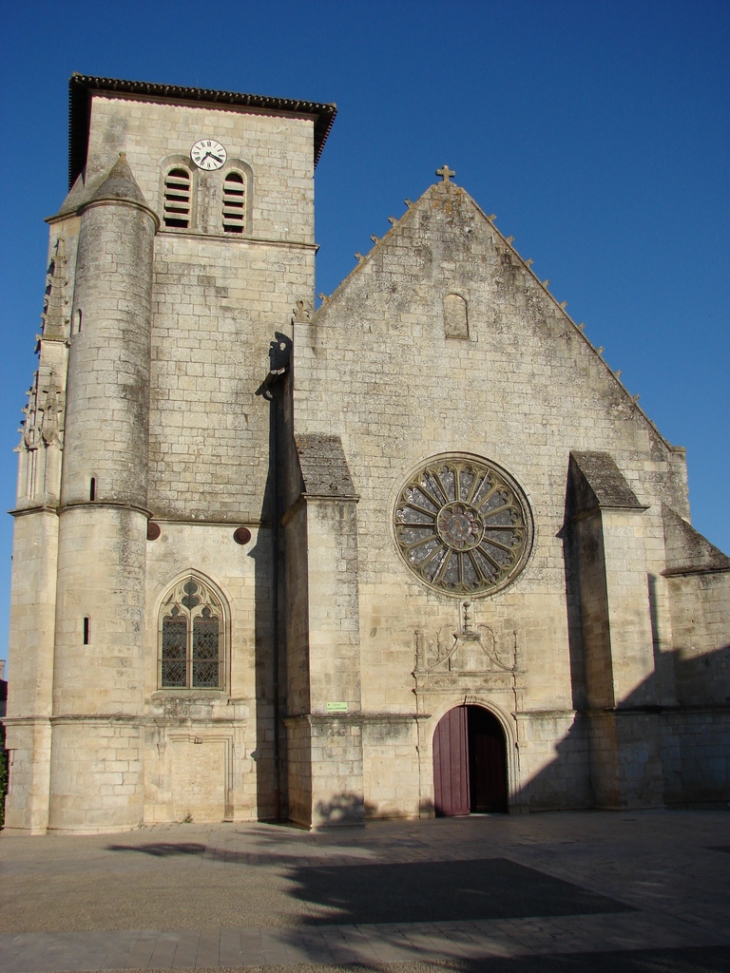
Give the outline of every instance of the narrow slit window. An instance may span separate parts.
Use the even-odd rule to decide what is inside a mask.
[[[89,498],[90,501],[96,501],[96,478],[93,477],[90,479]]]
[[[87,615],[83,619],[83,644],[87,646],[90,642],[90,619]]]
[[[228,233],[243,233],[245,225],[245,182],[242,173],[233,171],[226,175],[223,188],[223,230]]]
[[[170,170],[165,177],[164,190],[164,224],[168,227],[186,229],[190,227],[191,197],[191,176],[189,171],[182,167],[177,167]]]

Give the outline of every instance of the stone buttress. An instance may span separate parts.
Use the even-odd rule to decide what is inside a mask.
[[[64,425],[64,408],[72,286],[68,266],[75,257],[76,233],[52,228],[45,302],[38,344],[39,363],[25,409],[19,453],[17,500],[14,516],[14,545],[9,650],[14,663],[13,689],[6,721],[6,743],[11,752],[13,785],[6,799],[6,829],[44,833],[47,827],[51,741],[52,687],[55,617],[58,528],[57,506],[59,501]]]

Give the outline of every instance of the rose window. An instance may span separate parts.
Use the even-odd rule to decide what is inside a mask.
[[[520,489],[507,473],[484,460],[455,457],[434,459],[421,467],[409,480],[400,492],[395,511],[395,535],[400,552],[410,569],[428,585],[449,594],[486,594],[501,589],[511,582],[523,568],[530,550],[532,529],[528,505]]]

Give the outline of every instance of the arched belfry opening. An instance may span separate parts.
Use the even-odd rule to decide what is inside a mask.
[[[505,733],[498,719],[486,708],[476,705],[462,705],[449,710],[438,723],[433,741],[434,779],[434,804],[437,816],[458,816],[473,813],[508,812],[506,743]]]

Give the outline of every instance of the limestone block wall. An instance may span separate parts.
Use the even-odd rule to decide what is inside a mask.
[[[143,669],[144,570],[146,515],[131,508],[87,504],[67,508],[63,514],[59,542],[58,598],[53,679],[53,742],[50,827],[62,830],[83,830],[87,827],[137,827],[141,821],[143,791],[140,722],[143,711]],[[116,726],[115,737],[122,735],[126,765],[123,769],[108,742],[99,731],[102,716]]]
[[[608,600],[608,612],[610,617],[613,695],[619,705],[631,696],[633,704],[652,704],[656,701],[648,680],[654,670],[653,648],[644,538],[644,516],[642,511],[630,510],[603,510],[602,519]]]
[[[458,602],[421,584],[409,571],[395,548],[392,523],[395,500],[409,473],[428,457],[455,451],[492,460],[508,471],[524,489],[535,522],[534,544],[529,561],[517,580],[498,594],[475,600],[474,619],[494,632],[497,644],[518,645],[524,671],[521,715],[561,712],[567,735],[573,722],[575,655],[571,658],[566,598],[565,501],[570,450],[603,450],[613,457],[645,512],[635,542],[644,552],[646,572],[658,576],[666,562],[659,504],[683,491],[678,454],[663,441],[576,326],[461,188],[443,184],[431,188],[374,248],[310,321],[294,324],[294,422],[297,433],[339,435],[361,497],[358,510],[362,704],[365,714],[416,714],[413,680],[416,630],[430,637],[458,619]],[[627,629],[643,648],[637,671],[628,646],[621,664],[622,693],[641,684],[653,657],[647,578],[637,590],[643,599],[641,617],[626,616]],[[455,338],[444,316],[444,299],[454,293],[467,304],[468,337]],[[666,646],[670,630],[666,592],[660,585],[654,606],[657,641]],[[585,802],[586,744],[581,743],[572,759],[576,803]],[[547,751],[528,771],[545,782],[554,763]],[[544,783],[544,802],[563,802],[559,787]],[[517,791],[528,783],[520,766]],[[623,537],[624,526],[616,524],[616,537]]]
[[[663,714],[663,758],[665,769],[665,801],[671,805],[694,803],[725,806],[730,795],[730,772],[728,762],[730,751],[730,560],[673,510],[664,507],[667,566],[663,579],[668,591],[671,610],[672,640],[669,656],[675,689],[675,701]]]
[[[382,715],[363,721],[363,785],[366,817],[418,817],[420,813],[420,788],[419,761],[414,759],[418,743],[418,729],[416,719],[411,716],[398,720],[395,715]]]
[[[287,694],[287,711],[290,716],[298,716],[310,712],[309,645],[309,611],[307,543],[308,533],[306,504],[302,503],[295,508],[285,520],[286,584],[286,631],[287,653],[286,678]]]
[[[271,650],[274,621],[271,586],[273,549],[270,528],[253,528],[251,540],[243,546],[235,542],[231,525],[162,522],[160,537],[147,543],[145,641],[146,821],[179,820],[189,812],[195,821],[268,819],[275,815],[276,773],[274,763],[274,682]],[[223,639],[224,680],[220,690],[184,690],[159,688],[159,633],[162,602],[177,579],[189,573],[215,587],[227,609]],[[205,789],[184,769],[187,761],[205,766],[204,778],[217,798],[206,799]]]
[[[143,823],[143,748],[139,720],[132,717],[57,716],[53,721],[53,744],[51,756],[51,772],[49,830],[67,833],[100,833],[134,829]]]
[[[58,519],[54,510],[40,510],[16,518],[14,529],[14,567],[11,596],[12,623],[10,648],[15,667],[13,673],[13,686],[8,714],[12,717],[31,716],[46,718],[51,715],[53,656],[53,647],[55,624],[56,567],[58,536]]]
[[[288,786],[288,816],[290,820],[305,827],[309,827],[312,822],[313,803],[312,798],[312,761],[311,727],[308,715],[301,715],[286,718]]]
[[[51,747],[51,725],[49,719],[14,717],[8,715],[3,721],[6,728],[6,747],[9,757],[8,767],[13,783],[6,797],[4,829],[9,833],[45,834],[48,826]]]
[[[147,729],[147,745],[145,767],[150,780],[146,789],[145,823],[152,824],[174,821],[213,822],[251,819],[251,809],[242,809],[240,799],[240,788],[235,787],[235,736],[230,727],[217,721],[206,721],[198,719],[188,724],[169,725],[162,730],[156,723]]]
[[[200,104],[173,104],[101,92],[92,99],[87,162],[88,180],[112,166],[120,152],[125,152],[142,192],[153,209],[162,214],[163,164],[189,159],[191,147],[199,139],[214,138],[225,146],[229,160],[243,160],[253,173],[250,234],[258,238],[313,243],[313,217],[313,118],[271,113],[233,106],[215,106]],[[205,190],[198,205],[218,210],[222,205],[221,181],[197,169],[193,174]],[[213,229],[204,223],[199,229]]]
[[[219,223],[222,173],[193,172],[193,207],[191,232],[163,228],[158,234],[155,251],[150,409],[150,508],[163,533],[149,546],[148,585],[151,613],[171,575],[190,566],[208,576],[227,592],[231,611],[229,683],[220,697],[197,703],[168,691],[156,691],[157,670],[148,666],[147,688],[155,745],[151,747],[147,813],[168,819],[179,813],[175,780],[178,775],[168,741],[186,724],[203,743],[228,732],[226,812],[235,819],[270,818],[278,814],[286,785],[281,723],[275,702],[272,523],[274,503],[269,402],[258,392],[283,339],[286,343],[295,302],[312,300],[314,282],[312,120],[234,111],[159,107],[160,145],[147,139],[141,122],[129,120],[125,144],[133,165],[138,159],[140,184],[161,209],[161,160],[187,154],[193,142],[207,133],[225,144],[229,159],[243,161],[247,173],[248,221],[241,237],[223,236]],[[254,536],[244,550],[231,541],[233,527],[246,526]],[[98,122],[106,126],[117,109],[125,115],[130,105],[101,107]],[[148,639],[147,659],[157,659],[156,636]],[[148,617],[148,632],[156,632],[156,619]],[[193,817],[219,812],[191,809]]]
[[[67,353],[79,219],[72,216],[51,226],[38,367],[29,396],[18,454],[18,480],[14,532],[9,649],[12,677],[6,726],[6,743],[10,752],[13,785],[6,801],[6,828],[44,833],[48,824],[51,742],[52,684],[55,630],[58,517],[55,509],[60,495],[61,463],[64,432]]]
[[[689,528],[684,452],[664,440],[549,291],[468,195],[447,180],[425,192],[310,320],[314,288],[313,117],[100,92],[92,95],[87,167],[53,221],[39,366],[30,396],[20,453],[13,587],[8,735],[13,767],[6,823],[21,830],[111,830],[186,818],[207,821],[273,818],[288,804],[293,820],[308,826],[433,813],[433,737],[440,717],[456,705],[483,705],[504,728],[511,810],[722,801],[728,792],[730,676],[727,559]],[[491,461],[517,481],[534,525],[522,573],[499,592],[473,599],[467,624],[463,600],[421,583],[397,550],[393,515],[399,492],[420,464],[442,453]],[[221,685],[216,689],[163,689],[160,680],[161,605],[172,586],[188,575],[206,583],[224,607]],[[609,456],[634,501],[585,509],[572,527],[569,458],[580,451]],[[164,176],[175,165],[191,175],[188,227],[165,225]],[[223,180],[232,167],[245,176],[245,222],[240,235],[224,232]],[[200,138],[217,138],[229,153],[223,169],[206,173],[189,165],[190,147]],[[468,633],[462,653],[443,665],[443,642]],[[289,363],[294,367],[273,406],[266,396]],[[245,545],[232,538],[238,526],[252,533]]]
[[[568,808],[591,807],[594,802],[594,793],[591,784],[590,749],[587,721],[573,712],[558,711],[554,712],[530,712],[519,718],[519,737],[518,741],[520,783],[513,797],[515,807],[537,811],[559,807]]]
[[[314,827],[333,826],[362,823],[364,816],[363,793],[363,753],[361,721],[356,718],[341,718],[318,715],[309,716],[310,732],[310,758],[312,789],[311,798],[311,810],[305,823]]]
[[[311,298],[314,278],[313,249],[298,247],[256,247],[245,241],[214,241],[205,245],[204,273],[201,269],[200,239],[161,233],[156,250],[152,351],[150,439],[150,506],[157,518],[224,521],[251,524],[269,518],[269,402],[257,393],[270,367],[270,349],[277,333],[287,335],[295,300]]]
[[[61,830],[138,826],[143,804],[142,757],[139,720],[142,707],[142,632],[146,522],[151,270],[156,217],[145,205],[122,154],[82,212],[78,242],[69,359],[59,531],[49,828]],[[122,755],[99,739],[100,718],[112,718]]]
[[[63,504],[86,502],[92,499],[147,505],[147,472],[152,268],[155,222],[148,213],[131,203],[102,201],[91,203],[83,215],[76,268],[67,398],[62,493]],[[90,492],[90,479],[95,478],[94,496]]]
[[[710,572],[699,572],[671,576],[668,580],[671,596],[674,667],[678,701],[686,705],[712,704],[726,706],[730,705],[730,570]]]
[[[665,778],[664,802],[669,806],[714,806],[725,809],[730,795],[730,714],[727,707],[690,707],[664,712],[662,719],[662,756]]]
[[[359,650],[359,613],[358,609],[356,509],[354,502],[336,502],[329,499],[322,501],[308,501],[307,509],[309,565],[309,671],[311,712],[326,713],[328,703],[345,703],[349,714],[360,712],[361,680]]]
[[[281,803],[281,714],[276,702],[272,477],[269,404],[256,393],[272,364],[271,351],[282,347],[296,301],[311,306],[314,282],[313,117],[217,105],[183,104],[95,92],[91,99],[87,164],[51,229],[52,307],[45,308],[44,345],[32,406],[40,417],[50,374],[56,373],[63,426],[67,343],[71,342],[59,564],[55,565],[59,464],[46,463],[51,450],[22,452],[18,499],[27,519],[17,527],[13,669],[18,673],[15,785],[18,827],[46,828],[51,789],[51,827],[62,829],[120,827],[190,815],[199,820],[271,818]],[[225,685],[215,693],[172,692],[159,689],[159,604],[170,584],[186,570],[198,572],[220,591],[227,607]],[[164,182],[167,171],[180,164],[190,172],[190,219],[186,228],[165,225]],[[241,234],[226,234],[223,224],[223,179],[232,168],[245,175],[245,224]],[[229,158],[221,171],[206,173],[189,165],[190,146],[204,136],[223,142]],[[123,153],[127,194],[99,194]],[[246,526],[254,536],[244,549],[231,538],[235,527]],[[149,514],[162,529],[157,541],[145,540]],[[40,584],[28,610],[27,583]],[[153,248],[154,221],[150,206],[162,223]],[[39,671],[31,701],[22,687],[31,684]],[[39,514],[29,512],[44,503],[55,509]]]

